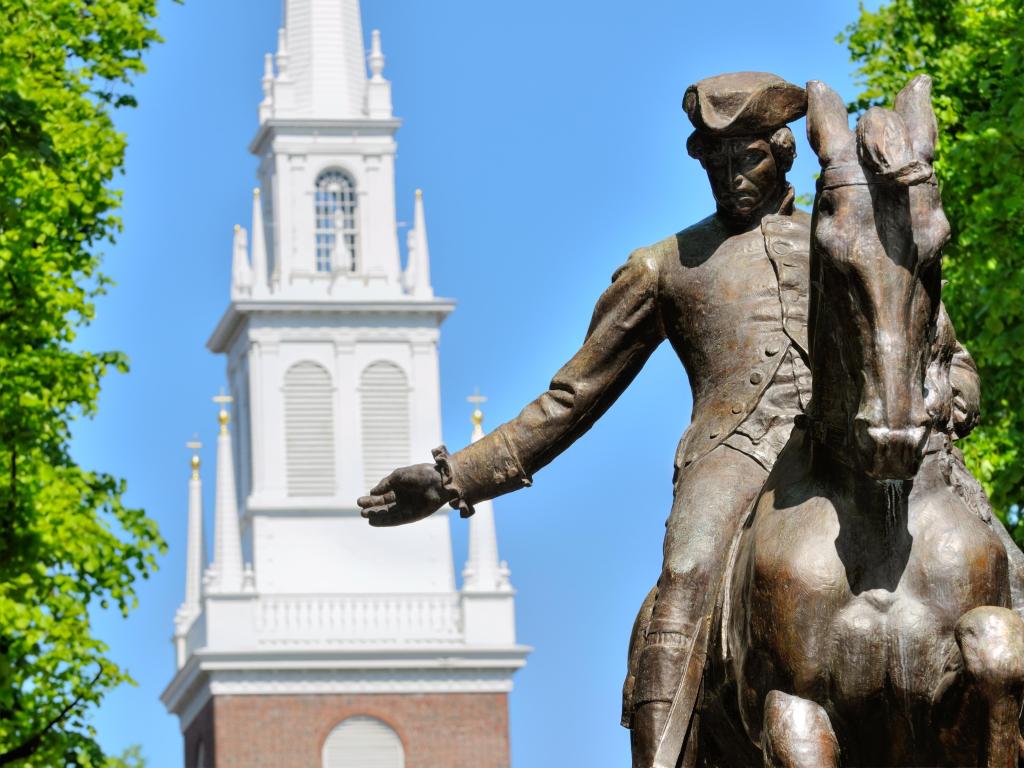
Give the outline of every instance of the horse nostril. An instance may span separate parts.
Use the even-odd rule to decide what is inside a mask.
[[[856,417],[853,422],[853,431],[855,443],[863,448],[869,448],[874,446],[874,438],[873,429],[868,420],[862,417]]]
[[[907,478],[916,473],[929,431],[927,426],[896,428],[872,425],[865,417],[854,418],[853,427],[854,444],[862,464],[871,476],[878,478]]]

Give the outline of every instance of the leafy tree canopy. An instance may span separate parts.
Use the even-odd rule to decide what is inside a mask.
[[[857,111],[878,104],[888,105],[911,76],[924,71],[934,79],[934,100],[939,128],[936,170],[942,189],[944,206],[953,229],[953,240],[945,250],[944,275],[949,281],[943,296],[959,337],[978,362],[982,381],[982,422],[962,447],[973,471],[982,480],[1000,516],[1016,518],[1016,505],[1024,501],[1024,196],[1024,4],[1019,0],[890,0],[873,12],[861,6],[859,19],[841,35],[857,65],[863,91],[850,108]],[[1018,526],[1018,539],[1024,541],[1024,526]]]
[[[163,544],[156,527],[141,511],[123,506],[124,481],[77,465],[68,452],[72,420],[95,413],[101,377],[110,369],[126,370],[126,360],[119,352],[89,352],[74,346],[76,331],[93,319],[95,299],[109,283],[99,270],[98,246],[112,241],[121,224],[114,214],[121,198],[111,185],[124,160],[125,140],[113,127],[111,111],[135,104],[126,89],[143,68],[140,55],[159,38],[153,28],[157,0],[0,0],[0,764],[97,766],[106,763],[85,715],[113,687],[129,678],[106,654],[106,647],[90,632],[89,609],[110,604],[126,614],[135,603],[134,581],[151,573]]]

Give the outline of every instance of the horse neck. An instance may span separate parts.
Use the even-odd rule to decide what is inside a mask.
[[[808,411],[813,426],[812,433],[819,442],[846,442],[848,438],[848,403],[857,397],[857,377],[846,371],[840,346],[843,331],[841,318],[836,315],[834,302],[830,303],[823,264],[823,256],[814,245],[814,235],[812,230],[811,241],[808,324],[808,334],[810,350],[810,367],[812,378],[812,396]]]

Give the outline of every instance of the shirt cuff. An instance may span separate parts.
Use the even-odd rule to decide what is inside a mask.
[[[473,505],[466,501],[463,494],[456,485],[450,462],[450,456],[444,444],[432,450],[432,455],[435,461],[435,467],[441,476],[444,489],[448,492],[450,500],[450,507],[459,510],[461,518],[471,517],[475,512]]]

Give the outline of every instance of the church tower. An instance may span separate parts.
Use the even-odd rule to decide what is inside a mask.
[[[461,592],[456,585],[447,509],[411,526],[375,530],[362,519],[354,501],[394,467],[428,459],[441,440],[438,347],[441,324],[455,303],[433,296],[423,194],[417,191],[402,267],[395,207],[396,131],[380,33],[373,31],[367,57],[358,0],[286,0],[276,53],[266,55],[258,129],[249,149],[260,159],[249,230],[235,226],[230,302],[207,345],[226,357],[228,393],[214,399],[220,404],[212,552],[206,566],[199,457],[193,457],[189,486],[186,594],[175,620],[176,673],[161,698],[181,722],[188,768],[355,768],[509,768],[507,695],[529,649],[515,642],[513,593],[507,567],[499,561],[492,509],[481,503],[470,524],[470,549]],[[482,414],[476,409],[473,438],[482,436]]]

